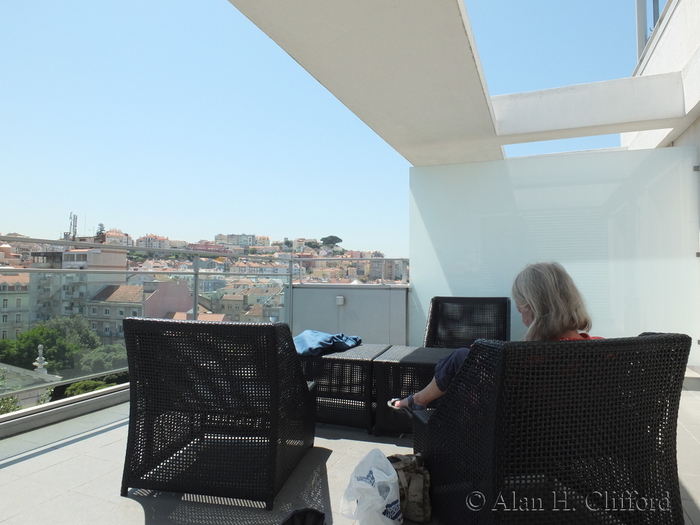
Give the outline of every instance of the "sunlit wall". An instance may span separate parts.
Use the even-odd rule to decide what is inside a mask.
[[[412,291],[409,301],[409,343],[417,346],[422,342],[429,299],[437,295],[470,296],[507,296],[515,275],[529,262],[557,260],[567,268],[583,293],[594,320],[593,334],[608,337],[635,335],[645,331],[681,332],[700,339],[700,281],[698,187],[699,173],[692,170],[698,163],[696,147],[587,153],[514,159],[502,161],[411,168],[410,249]],[[516,310],[512,312],[512,339],[521,339],[525,331]],[[689,364],[700,365],[700,354],[694,346]]]

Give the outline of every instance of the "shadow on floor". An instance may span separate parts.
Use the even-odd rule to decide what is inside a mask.
[[[326,448],[312,447],[306,454],[275,499],[273,510],[267,511],[262,508],[255,508],[240,506],[240,501],[234,499],[135,489],[129,490],[129,497],[140,504],[144,511],[146,525],[195,525],[278,525],[295,510],[305,508],[314,508],[326,513],[326,525],[332,525],[331,505],[326,463],[332,451]]]
[[[367,442],[381,444],[388,444],[412,448],[412,434],[401,434],[397,433],[391,434],[383,434],[379,436],[370,434],[365,430],[329,424],[316,425],[315,437],[331,440],[346,440],[351,439],[355,441]]]

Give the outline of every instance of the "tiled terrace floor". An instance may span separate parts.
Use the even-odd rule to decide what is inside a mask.
[[[184,524],[213,525],[278,525],[293,509],[311,507],[325,510],[327,524],[342,525],[356,523],[340,515],[340,499],[354,467],[367,452],[376,447],[386,454],[411,452],[411,437],[379,438],[369,435],[363,430],[323,425],[317,427],[316,446],[310,450],[276,499],[274,511],[247,509],[204,499],[187,499],[179,495],[132,490],[128,498],[119,497],[119,493],[127,430],[128,405],[124,404],[2,440],[0,444],[0,525],[52,524],[89,525],[139,525]],[[679,472],[687,524],[700,525],[700,376],[689,371],[682,395],[678,430]]]

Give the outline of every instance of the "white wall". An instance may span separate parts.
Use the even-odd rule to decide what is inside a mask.
[[[621,133],[621,145],[630,149],[645,149],[672,145],[695,146],[700,153],[700,139],[697,134],[700,112],[700,0],[668,0],[661,17],[648,42],[633,76],[647,76],[677,72],[681,73],[683,89],[684,109],[687,117],[676,123],[674,128],[625,133]],[[696,131],[687,136],[688,132],[694,126]]]
[[[422,340],[430,297],[438,295],[473,296],[507,296],[515,275],[529,262],[557,260],[567,268],[583,293],[594,320],[593,334],[608,337],[635,335],[644,331],[680,332],[690,334],[694,341],[700,338],[700,261],[697,257],[699,233],[698,193],[697,148],[669,148],[653,150],[621,151],[535,157],[490,162],[411,168],[410,227],[411,293],[409,297],[409,344],[419,345]],[[512,311],[512,339],[522,338],[525,330],[516,311]],[[690,364],[700,364],[700,356],[694,347]]]
[[[334,334],[341,333],[360,336],[364,343],[407,345],[407,295],[408,287],[403,285],[293,285],[293,292],[291,329],[294,336],[308,329]],[[339,296],[344,298],[344,305],[335,304]]]

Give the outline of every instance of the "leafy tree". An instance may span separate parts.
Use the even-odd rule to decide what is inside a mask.
[[[340,256],[345,254],[346,252],[346,250],[342,248],[338,248],[340,249],[334,249],[332,250],[332,254],[335,256]]]
[[[313,249],[319,249],[321,246],[321,244],[315,241],[307,241],[306,243],[305,241],[305,246],[309,247]]]
[[[64,317],[57,317],[37,324],[29,331],[19,334],[15,341],[8,341],[9,344],[0,345],[0,361],[12,365],[31,370],[34,369],[33,364],[37,357],[39,344],[44,345],[44,356],[47,361],[46,369],[53,374],[59,373],[63,376],[65,370],[74,369],[74,356],[98,347],[100,343],[99,337],[90,329],[86,320],[81,315],[70,318]]]
[[[43,325],[50,329],[58,330],[68,343],[78,345],[86,349],[93,349],[98,347],[101,343],[99,336],[91,329],[86,319],[80,315],[76,315],[72,317],[55,317],[49,320],[43,322]]]
[[[0,415],[16,411],[22,408],[20,404],[19,400],[16,396],[0,397]],[[7,390],[16,390],[16,388],[7,387],[6,368],[0,368],[0,393],[4,392]]]
[[[0,357],[0,361],[11,365],[30,370],[34,370],[33,363],[38,355],[38,348],[39,344],[44,344],[44,356],[49,362],[50,358],[49,355],[55,356],[55,348],[59,343],[60,335],[57,331],[48,329],[42,325],[38,325],[27,332],[21,333],[18,336]]]
[[[67,388],[65,393],[65,397],[70,397],[97,390],[105,388],[110,386],[114,386],[114,383],[107,383],[103,381],[91,380],[86,380],[84,381],[80,381],[72,384]]]
[[[127,366],[127,356],[125,347],[120,344],[112,344],[98,347],[87,351],[80,356],[80,369],[83,374],[90,374],[119,369]]]
[[[332,235],[330,236],[324,237],[320,239],[321,243],[328,246],[334,247],[338,244],[343,242],[343,240],[336,236]]]
[[[285,240],[284,243],[285,246],[289,248],[291,248],[293,246],[293,242],[290,240]]]
[[[249,254],[256,254],[258,253],[258,249],[254,247],[249,249]]]

